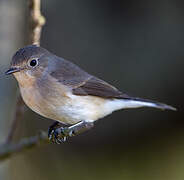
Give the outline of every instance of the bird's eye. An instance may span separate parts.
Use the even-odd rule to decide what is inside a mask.
[[[31,59],[33,60],[29,61],[29,66],[34,67],[38,65],[38,60],[36,59]]]

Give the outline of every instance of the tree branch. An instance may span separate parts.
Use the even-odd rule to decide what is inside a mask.
[[[6,143],[10,143],[12,141],[14,134],[15,133],[18,122],[20,121],[23,115],[24,111],[25,105],[20,95],[20,94],[19,92],[17,99],[16,105],[16,109],[13,117],[13,121],[9,131],[9,133],[6,140]]]
[[[30,19],[30,40],[29,40],[31,44],[41,45],[40,44],[40,39],[43,25],[45,24],[45,19],[41,14],[41,0],[29,0]]]
[[[18,122],[22,117],[24,113],[24,103],[20,95],[20,93],[17,98],[16,108],[14,117],[13,122],[11,127],[5,144],[0,145],[0,160],[4,160],[19,152],[22,152],[30,148],[36,147],[37,146],[41,144],[48,143],[48,139],[47,134],[46,132],[43,132],[35,136],[28,138],[23,139],[21,140],[16,144],[10,144],[11,141],[14,135],[17,125]],[[41,9],[40,11],[41,5],[41,0],[29,0],[29,14],[30,12],[29,19],[30,24],[29,37],[29,43],[32,44],[40,45],[40,39],[43,25],[45,24],[45,19],[41,14]]]
[[[47,132],[41,131],[38,135],[27,138],[22,139],[17,143],[15,144],[7,143],[0,145],[0,161],[6,160],[14,155],[19,153],[24,152],[29,149],[31,149],[43,144],[48,144],[49,142]]]

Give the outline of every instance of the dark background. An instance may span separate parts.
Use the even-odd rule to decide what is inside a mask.
[[[34,150],[18,156],[7,163],[9,179],[19,180],[26,179],[81,179],[98,179],[154,180],[164,179],[171,180],[179,180],[184,178],[184,129],[183,112],[184,86],[183,81],[184,69],[184,1],[176,0],[146,1],[142,0],[116,1],[108,0],[104,1],[94,0],[59,0],[43,0],[42,5],[42,12],[48,21],[43,29],[41,45],[57,55],[72,61],[90,73],[112,84],[122,91],[137,96],[155,100],[175,106],[178,110],[177,112],[167,111],[162,111],[155,109],[147,108],[124,110],[119,111],[97,122],[92,130],[81,135],[71,138],[65,143],[61,145],[46,145]],[[5,41],[12,42],[11,35],[14,39],[14,45],[6,54],[6,60],[2,60],[2,72],[7,67],[14,52],[19,48],[27,44],[27,34],[28,28],[27,23],[28,9],[25,2],[8,0],[0,3],[9,4],[8,8],[14,7],[17,16],[13,15],[20,25],[15,24],[4,37]],[[5,78],[1,80],[3,112],[7,114],[2,116],[1,126],[4,137],[11,123],[11,113],[6,113],[14,110],[16,84],[14,78]],[[33,135],[41,129],[46,130],[52,121],[41,117],[27,108],[23,120],[19,123],[15,137],[15,141],[23,137]],[[8,17],[13,12],[4,10]],[[3,24],[0,20],[0,32]],[[6,101],[7,107],[3,106]]]

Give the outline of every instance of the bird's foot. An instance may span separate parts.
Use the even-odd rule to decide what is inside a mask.
[[[72,130],[69,129],[69,127],[61,127],[61,124],[59,122],[55,122],[54,124],[50,126],[48,133],[48,137],[50,141],[56,144],[60,144],[66,141],[67,137],[73,136],[72,135]]]
[[[80,134],[88,130],[93,127],[93,122],[90,122],[82,121],[78,123],[68,127],[61,127],[61,124],[59,122],[55,122],[52,126],[50,126],[48,133],[48,137],[50,141],[56,144],[60,144],[66,141],[67,138],[70,137]]]
[[[70,128],[66,127],[61,127],[59,128],[53,129],[49,129],[49,134],[48,132],[49,139],[50,141],[56,144],[60,144],[66,141],[67,137],[71,137],[72,135],[72,131],[68,129]]]

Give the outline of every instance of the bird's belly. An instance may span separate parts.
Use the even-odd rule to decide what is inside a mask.
[[[53,106],[53,110],[55,115],[57,115],[57,120],[62,122],[72,124],[76,123],[80,121],[95,121],[103,117],[111,112],[106,113],[104,110],[105,106],[105,100],[104,99],[92,96],[81,96],[69,95],[69,99],[67,99],[66,103],[56,107]]]
[[[50,119],[52,119],[63,123],[70,124],[74,124],[80,121],[94,121],[105,116],[106,115],[111,113],[113,111],[107,112],[106,111],[105,106],[106,100],[103,99],[98,97],[90,96],[79,96],[73,95],[70,93],[67,94],[67,96],[61,96],[51,97],[48,93],[47,99],[44,95],[44,99],[38,91],[27,88],[21,88],[21,93],[24,101],[32,110],[41,115]]]

